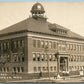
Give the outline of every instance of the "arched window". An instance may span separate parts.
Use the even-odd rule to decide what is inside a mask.
[[[50,53],[49,58],[50,62],[52,59],[52,55]]]
[[[37,57],[37,61],[40,61],[40,54],[38,52]]]
[[[52,42],[49,42],[49,48],[52,48]]]
[[[41,54],[41,60],[44,61],[44,54]]]
[[[37,54],[33,53],[33,61],[36,61],[36,55]]]
[[[44,41],[41,41],[41,48],[44,48]]]

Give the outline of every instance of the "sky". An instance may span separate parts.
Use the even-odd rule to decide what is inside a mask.
[[[49,22],[58,24],[65,27],[66,28],[70,29],[70,30],[83,36],[84,36],[84,2],[62,2],[58,1],[60,2],[52,1],[54,2],[48,1],[39,1],[43,6],[45,10],[45,14],[47,17]],[[25,19],[30,18],[28,17],[32,15],[31,14],[30,11],[32,7],[36,2],[29,1],[15,2],[16,1],[12,2],[14,1],[10,2],[6,2],[6,1],[4,2],[0,2],[0,30],[12,25]]]

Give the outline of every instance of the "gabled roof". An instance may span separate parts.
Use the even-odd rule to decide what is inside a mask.
[[[79,39],[84,40],[84,37],[81,36],[75,33],[64,27],[57,24],[55,24],[57,28],[60,28],[68,31],[67,35],[64,35],[64,36],[60,34],[56,34],[58,33],[52,31],[49,29],[49,25],[53,23],[50,23],[44,20],[40,19],[38,20],[33,18],[29,18],[27,19],[26,19],[11,26],[4,29],[0,31],[0,36],[7,34],[8,34],[21,31],[29,31],[33,32],[42,33],[50,35],[60,36],[65,37],[76,39]]]

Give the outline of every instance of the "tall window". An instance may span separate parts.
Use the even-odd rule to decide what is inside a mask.
[[[6,49],[6,43],[4,43],[4,49]]]
[[[17,71],[20,72],[20,67],[17,67]]]
[[[40,54],[37,54],[37,61],[40,61]]]
[[[45,46],[48,46],[48,41],[45,41]]]
[[[9,49],[9,45],[10,47],[9,42],[6,43],[7,49]]]
[[[36,47],[36,40],[33,39],[33,47]]]
[[[52,55],[50,53],[49,58],[50,62],[52,59]]]
[[[34,67],[34,71],[36,72],[37,71],[37,67]]]
[[[53,56],[53,61],[57,60],[56,59],[54,53]]]
[[[56,66],[54,66],[54,71],[56,71]]]
[[[73,48],[74,52],[76,49],[76,45],[75,44],[73,45],[74,49]]]
[[[44,61],[44,54],[41,54],[41,60]]]
[[[53,71],[53,67],[51,65],[50,70]]]
[[[18,40],[18,46],[20,49],[20,40]]]
[[[44,66],[43,69],[44,72],[46,70]]]
[[[66,44],[62,44],[62,50],[65,51],[66,49]]]
[[[1,50],[3,50],[3,43],[1,43]]]
[[[37,54],[33,53],[33,61],[36,61],[36,55]]]
[[[45,54],[45,61],[47,61],[47,55],[49,54]]]
[[[18,45],[18,39],[16,42],[16,48],[20,47]]]
[[[52,48],[52,42],[49,42],[49,48]]]
[[[73,55],[71,55],[71,61],[73,61]]]
[[[41,48],[44,48],[44,41],[41,41]]]
[[[24,56],[22,56],[22,62],[24,62]]]
[[[37,47],[40,48],[40,40],[37,40]]]
[[[70,50],[73,50],[73,44],[70,44]]]
[[[53,42],[53,48],[56,49],[56,42]]]
[[[38,67],[38,71],[41,71],[41,67]]]
[[[13,72],[16,72],[16,67],[13,67]]]
[[[24,47],[24,43],[25,44],[23,39],[22,42],[22,47]]]
[[[58,43],[58,49],[61,50],[61,43]]]
[[[14,48],[16,48],[16,41],[14,41]]]
[[[21,71],[24,72],[24,67],[21,67]]]

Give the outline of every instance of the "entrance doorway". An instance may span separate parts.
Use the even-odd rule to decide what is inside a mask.
[[[68,71],[68,57],[60,57],[60,71]]]

